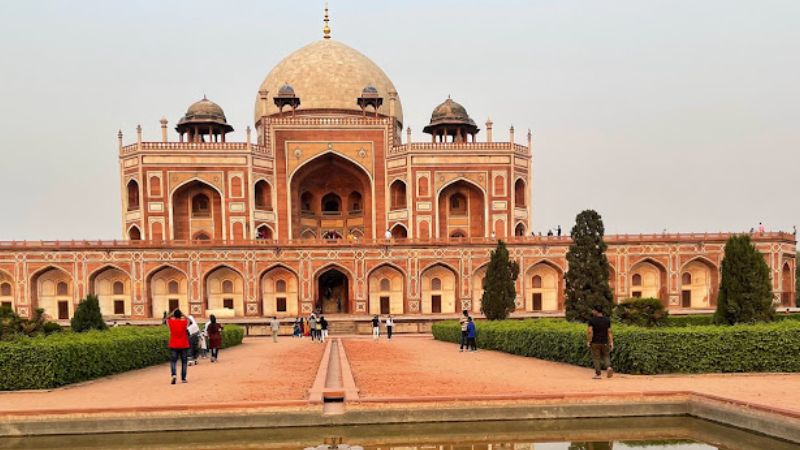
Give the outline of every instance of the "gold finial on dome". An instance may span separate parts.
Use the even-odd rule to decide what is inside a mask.
[[[326,1],[324,11],[324,19],[323,38],[326,39],[330,39],[330,30],[329,23],[328,6]]]

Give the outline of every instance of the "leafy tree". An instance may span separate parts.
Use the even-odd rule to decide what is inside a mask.
[[[483,283],[484,292],[481,301],[481,312],[490,320],[499,320],[506,319],[516,306],[515,301],[516,297],[515,282],[519,274],[519,266],[517,262],[509,259],[508,251],[503,241],[499,239],[496,249],[491,252],[491,257]]]
[[[103,319],[100,309],[99,302],[97,295],[89,294],[85,299],[81,301],[71,321],[71,328],[76,332],[81,332],[95,329],[100,330],[104,330],[108,327]]]
[[[601,216],[595,210],[584,210],[576,216],[576,223],[571,232],[572,242],[567,253],[568,270],[566,274],[565,305],[566,320],[587,322],[591,316],[591,308],[596,308],[608,316],[612,313],[613,298],[609,283],[609,264],[605,253],[607,246],[603,239],[604,227]]]
[[[772,320],[774,316],[773,297],[769,268],[763,257],[751,242],[749,235],[743,234],[731,236],[726,243],[721,268],[721,280],[714,321],[718,324],[725,324],[748,323]]]
[[[36,309],[31,319],[21,317],[9,307],[0,307],[0,340],[12,340],[22,336],[33,336],[41,334],[50,334],[61,330],[60,326],[54,322],[46,322],[43,308]]]

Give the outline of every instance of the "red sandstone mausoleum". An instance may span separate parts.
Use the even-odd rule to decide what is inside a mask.
[[[161,142],[142,141],[142,128],[137,126],[136,141],[126,145],[121,131],[118,135],[123,240],[110,242],[0,242],[0,302],[26,316],[41,307],[53,318],[68,319],[81,299],[92,292],[100,298],[102,313],[110,319],[151,319],[177,307],[192,314],[230,317],[297,316],[319,308],[326,314],[361,315],[374,314],[439,315],[467,309],[479,313],[486,264],[496,239],[504,239],[522,271],[517,285],[519,313],[561,313],[569,237],[532,236],[532,140],[530,130],[519,145],[513,126],[499,140],[489,120],[481,130],[462,105],[448,98],[436,107],[423,131],[431,136],[429,142],[412,142],[399,95],[383,70],[355,49],[331,39],[326,26],[325,38],[295,51],[273,68],[256,92],[254,128],[247,127],[245,142],[229,142],[225,136],[233,130],[220,106],[205,98],[191,105],[176,126],[178,140],[169,141],[168,119],[161,119]],[[606,235],[614,300],[638,296],[659,298],[672,310],[714,309],[726,234]],[[789,232],[754,233],[753,240],[770,267],[776,304],[793,305],[795,288],[795,236]]]

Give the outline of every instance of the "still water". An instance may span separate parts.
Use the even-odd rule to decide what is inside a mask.
[[[362,447],[367,450],[669,450],[799,450],[800,445],[690,417],[661,417],[656,418],[583,419],[488,422],[310,427],[116,434],[72,436],[51,436],[16,438],[0,438],[0,449],[193,449],[279,449],[294,450],[320,446],[329,438],[340,438],[344,444]]]

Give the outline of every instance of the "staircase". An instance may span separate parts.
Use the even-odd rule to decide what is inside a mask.
[[[356,322],[349,320],[345,320],[341,321],[329,321],[328,325],[329,335],[334,336],[348,335],[352,335],[357,333]]]

